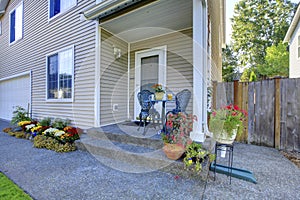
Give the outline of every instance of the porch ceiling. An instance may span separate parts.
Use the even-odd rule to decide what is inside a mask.
[[[165,0],[163,1],[157,1],[155,2],[134,10],[125,14],[123,14],[102,23],[100,22],[100,26],[128,42],[133,42],[160,35],[175,31],[184,29],[192,27],[192,18],[193,16],[192,1],[180,0]]]

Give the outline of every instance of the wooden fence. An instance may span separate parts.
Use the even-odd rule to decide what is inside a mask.
[[[257,82],[225,82],[219,83],[215,82],[213,85],[213,108],[219,108],[225,105],[232,104],[237,105],[248,112],[248,122],[245,123],[245,129],[243,135],[237,138],[238,141],[243,141],[248,143],[273,147],[290,151],[296,151],[300,152],[300,79],[274,79],[270,80],[265,80]]]

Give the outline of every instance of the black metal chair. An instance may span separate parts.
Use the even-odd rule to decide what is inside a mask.
[[[150,119],[150,110],[153,105],[153,103],[151,101],[151,95],[154,95],[154,93],[153,93],[148,90],[143,90],[139,92],[137,96],[138,96],[138,100],[141,107],[141,110],[139,116],[140,123],[139,124],[138,131],[140,128],[143,121],[144,128],[143,133],[145,136],[146,122],[149,121],[151,120],[149,119],[148,121],[148,116]]]
[[[169,126],[168,128],[167,125],[167,123],[166,125],[168,119],[168,115],[172,113],[173,114],[179,114],[177,113],[182,112],[186,113],[186,109],[188,104],[191,97],[191,92],[189,91],[191,90],[185,89],[175,95],[176,106],[175,109],[172,110],[167,112],[165,118],[165,123],[163,129],[163,130],[166,134],[171,131]]]

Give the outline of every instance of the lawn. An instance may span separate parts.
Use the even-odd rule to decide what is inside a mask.
[[[5,174],[0,173],[0,199],[3,200],[12,200],[10,199],[19,200],[32,200],[32,198],[21,189],[9,179],[4,175]]]

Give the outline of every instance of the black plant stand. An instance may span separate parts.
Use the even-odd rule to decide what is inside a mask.
[[[216,178],[216,171],[217,165],[218,151],[222,151],[225,146],[226,150],[226,154],[227,152],[229,153],[228,158],[228,175],[226,175],[230,177],[230,185],[231,183],[232,172],[233,158],[233,144],[225,144],[216,142],[215,147],[215,154],[216,156],[214,162],[214,181]]]

